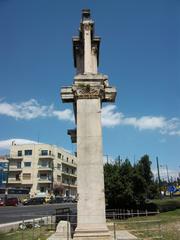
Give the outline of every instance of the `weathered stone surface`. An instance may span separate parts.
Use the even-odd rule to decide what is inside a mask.
[[[71,230],[70,223],[66,221],[60,221],[57,226],[56,231],[56,233],[55,233],[48,238],[48,240],[69,240],[73,239],[71,237]]]
[[[100,99],[79,99],[77,102],[77,132],[78,166],[77,170],[78,180],[78,227],[81,229],[107,229],[106,225],[105,210],[104,183],[103,170],[102,147],[102,140],[101,117],[101,104]]]
[[[105,230],[101,229],[97,229],[97,228],[93,230],[94,229],[89,230],[85,230],[85,229],[82,230],[78,228],[76,231],[75,236],[74,234],[73,240],[96,240],[94,239],[99,240],[112,240],[112,236],[110,232],[109,233],[108,229]]]

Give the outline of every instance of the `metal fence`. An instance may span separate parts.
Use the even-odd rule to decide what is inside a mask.
[[[162,223],[158,218],[159,212],[150,212],[144,211],[144,212],[128,210],[110,210],[106,212],[107,220],[107,224],[110,231],[112,235],[112,239],[117,240],[118,238],[118,234],[123,231],[125,232],[127,231],[131,234],[137,237],[138,240],[152,240],[156,239],[179,240],[180,238],[180,233],[177,229],[173,231],[174,235],[168,232],[169,229],[166,229]],[[12,230],[6,234],[0,234],[0,240],[7,239],[32,240],[42,240],[46,239],[54,233],[55,233],[57,225],[59,221],[67,221],[67,234],[65,234],[67,239],[68,240],[72,239],[75,229],[77,225],[77,215],[72,213],[68,207],[63,209],[57,209],[56,214],[54,215],[44,217],[39,215],[34,215],[32,219],[28,220],[23,220],[18,223],[16,230]],[[155,219],[149,219],[148,216],[155,216]],[[70,224],[70,232],[68,229],[68,224]],[[8,235],[11,238],[7,238]],[[170,235],[168,239],[168,234]]]

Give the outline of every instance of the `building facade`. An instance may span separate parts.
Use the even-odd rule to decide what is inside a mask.
[[[7,156],[0,156],[0,187],[5,187],[7,179],[7,173],[8,165],[8,161]]]
[[[71,196],[76,196],[77,191],[76,180],[77,180],[76,173],[77,168],[76,161],[76,157],[63,149],[53,145],[43,144],[29,144],[15,145],[15,144],[11,146],[10,151],[9,163],[8,172],[8,187],[25,188],[30,189],[30,195],[34,196],[42,194],[51,194],[55,188],[61,191],[62,195]]]

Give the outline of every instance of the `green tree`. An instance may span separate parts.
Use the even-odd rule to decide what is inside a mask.
[[[156,194],[156,189],[158,192],[157,185],[154,181],[153,176],[153,174],[151,170],[151,166],[152,162],[150,160],[148,155],[147,154],[142,157],[141,158],[135,166],[134,166],[136,174],[144,179],[144,185],[142,189],[142,193],[143,193],[145,188],[144,198],[146,199],[149,198],[153,198]]]
[[[145,205],[145,200],[148,198],[154,198],[158,193],[158,187],[157,183],[153,179],[153,175],[151,171],[151,162],[148,155],[144,155],[133,167],[128,159],[123,162],[117,160],[113,163],[106,163],[104,167],[105,185],[106,202],[109,208],[134,208]]]

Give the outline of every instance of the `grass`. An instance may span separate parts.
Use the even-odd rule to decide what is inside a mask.
[[[134,235],[139,239],[148,240],[158,239],[169,240],[180,240],[180,209],[176,210],[158,214],[153,216],[137,217],[130,218],[126,220],[117,221],[114,227],[118,230],[127,230]]]
[[[115,227],[116,230],[127,230],[138,238],[138,240],[152,240],[156,239],[171,240],[180,240],[180,209],[177,210],[166,212],[151,216],[136,217],[132,217],[127,219],[121,220],[116,220],[114,225],[111,221],[109,227],[112,231]],[[42,226],[41,228],[27,229],[25,230],[11,231],[5,234],[0,234],[0,239],[3,240],[46,240],[54,232],[50,230],[50,226]]]
[[[55,231],[50,231],[47,226],[44,226],[40,228],[29,229],[13,231],[8,232],[10,233],[0,234],[0,239],[3,240],[45,240]]]

